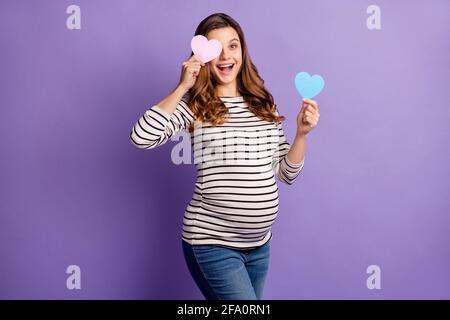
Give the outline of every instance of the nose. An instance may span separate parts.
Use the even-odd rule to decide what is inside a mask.
[[[228,50],[223,47],[223,48],[220,55],[220,60],[228,60],[229,56],[229,54]]]

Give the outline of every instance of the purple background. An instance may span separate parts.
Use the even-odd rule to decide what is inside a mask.
[[[450,298],[450,224],[449,77],[450,1],[358,1],[350,0],[330,1],[124,1],[0,1],[0,105],[0,298],[125,299],[202,299],[188,272],[181,251],[182,214],[194,190],[195,165],[173,165],[169,156],[175,141],[150,151],[138,150],[129,141],[131,127],[143,113],[177,85],[182,62],[190,55],[190,41],[199,22],[213,12],[228,12],[244,29],[251,56],[287,120],[282,125],[291,144],[296,129],[295,118],[302,100],[294,88],[294,75],[301,70],[324,76],[326,89],[314,99],[320,104],[321,122],[308,139],[304,172],[292,186],[280,184],[280,214],[273,228],[271,263],[264,295],[265,299],[349,299]],[[67,290],[65,269],[70,264],[80,265],[82,290]],[[366,8],[373,3],[381,7],[382,30],[366,29]],[[66,9],[71,3],[81,6],[81,30],[66,29]],[[381,266],[381,291],[366,288],[366,267],[372,264]]]

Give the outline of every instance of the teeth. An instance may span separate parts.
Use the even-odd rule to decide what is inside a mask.
[[[216,65],[219,67],[230,67],[234,65],[232,64],[225,64],[221,65]]]

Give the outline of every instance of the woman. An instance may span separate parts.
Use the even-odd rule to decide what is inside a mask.
[[[189,130],[194,150],[194,159],[198,172],[193,196],[184,213],[182,237],[183,251],[190,273],[206,299],[261,299],[264,283],[268,268],[272,225],[278,213],[278,190],[274,175],[278,176],[283,183],[292,184],[303,168],[305,143],[309,132],[317,125],[319,118],[318,105],[312,100],[305,100],[297,117],[297,132],[292,146],[286,141],[281,124],[284,119],[278,112],[272,96],[266,88],[250,58],[242,29],[236,21],[226,14],[218,13],[205,18],[198,26],[195,34],[218,40],[222,43],[222,51],[219,57],[205,64],[201,62],[191,52],[191,57],[182,64],[182,70],[179,84],[168,96],[145,112],[132,129],[131,142],[139,148],[150,149],[162,145],[173,135],[181,130]]]

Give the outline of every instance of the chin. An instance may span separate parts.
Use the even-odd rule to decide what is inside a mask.
[[[221,79],[220,77],[216,76],[216,79],[218,83],[222,85],[226,85],[232,83],[236,80],[236,77],[234,77],[231,79]]]

